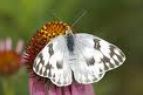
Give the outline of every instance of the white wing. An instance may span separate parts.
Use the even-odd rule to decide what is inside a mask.
[[[78,33],[80,34],[75,34],[75,52],[77,56],[78,60],[76,63],[77,64],[72,65],[72,69],[74,72],[74,76],[76,81],[80,83],[86,84],[90,83],[97,82],[103,77],[106,71],[119,67],[124,61],[125,60],[125,56],[123,52],[117,47],[115,45],[111,44],[104,40],[98,37],[88,34],[82,33]]]
[[[72,75],[71,70],[68,64],[68,50],[66,45],[66,41],[64,37],[65,36],[59,36],[55,38],[48,43],[41,51],[37,56],[35,59],[33,67],[34,72],[39,75],[43,77],[49,78],[52,82],[58,86],[66,86],[71,84],[72,80]]]

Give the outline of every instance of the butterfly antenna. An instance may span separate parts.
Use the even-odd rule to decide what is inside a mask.
[[[87,12],[85,9],[84,12],[76,19],[78,20],[75,20],[73,24],[70,26],[73,27],[76,23],[80,22],[79,21]]]

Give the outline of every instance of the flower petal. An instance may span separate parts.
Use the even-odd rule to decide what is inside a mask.
[[[29,85],[30,95],[95,95],[93,89],[92,85],[90,83],[89,85],[85,85],[74,83],[72,85],[65,87],[58,87],[54,85],[47,87],[45,82],[42,82],[37,80],[33,78],[30,78],[29,83]]]
[[[56,89],[55,86],[50,86],[47,92],[47,95],[59,95],[56,93]]]
[[[39,80],[33,79],[35,78],[30,78],[29,81],[29,85],[30,95],[46,95],[46,91],[43,83],[38,81]]]
[[[27,63],[28,54],[25,52],[24,51],[21,57],[21,62],[19,63],[23,64]]]
[[[23,40],[19,40],[16,47],[16,52],[20,54],[22,52],[24,45],[24,41]]]
[[[93,89],[92,84],[85,85],[81,84],[73,84],[72,87],[72,95],[95,95]]]
[[[62,91],[62,94],[64,95],[74,95],[74,93],[72,94],[71,90],[71,86],[66,86],[68,87],[64,87]],[[65,94],[63,94],[63,93],[64,93]]]
[[[62,88],[60,86],[58,89],[57,87],[56,94],[57,95],[63,95],[62,92]]]
[[[8,37],[5,42],[5,49],[8,51],[12,49],[12,42],[11,38]]]
[[[4,51],[5,50],[5,46],[4,41],[1,40],[0,43],[0,51]]]

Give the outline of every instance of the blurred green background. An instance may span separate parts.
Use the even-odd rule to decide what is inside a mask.
[[[142,59],[143,55],[143,0],[0,0],[0,39],[7,37],[11,37],[15,42],[19,39],[24,39],[26,43],[30,40],[33,34],[44,24],[49,21],[58,20],[57,17],[64,22],[71,24],[86,10],[87,12],[85,16],[83,16],[81,20],[73,27],[75,32],[82,32],[91,33],[96,35],[110,42],[115,44],[121,48],[125,52],[127,59],[123,66],[107,73],[103,79],[99,83],[94,83],[95,91],[97,95],[143,95],[143,63]],[[17,77],[12,79],[15,86],[14,88],[16,91],[17,95],[28,95],[28,87],[27,80],[28,80],[26,72],[22,68],[15,76]],[[3,81],[1,79],[0,84],[0,95],[4,95],[3,92],[2,85]],[[9,89],[6,90],[9,91]]]

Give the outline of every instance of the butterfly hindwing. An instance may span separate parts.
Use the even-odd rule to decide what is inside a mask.
[[[68,51],[66,45],[65,39],[64,36],[59,36],[55,38],[48,43],[41,51],[37,56],[35,59],[33,67],[34,72],[40,76],[48,78],[55,84],[58,86],[66,86],[70,84],[71,84],[72,80],[72,77],[71,70],[68,64],[67,65],[68,61]]]
[[[74,71],[75,80],[80,83],[86,84],[89,83],[98,82],[104,75],[106,71],[119,67],[123,63],[125,59],[125,55],[123,53],[119,48],[114,45],[107,42],[102,39],[92,35],[83,33],[78,33],[80,34],[75,34],[75,50],[77,57],[78,55],[77,63],[72,66],[72,70]]]

